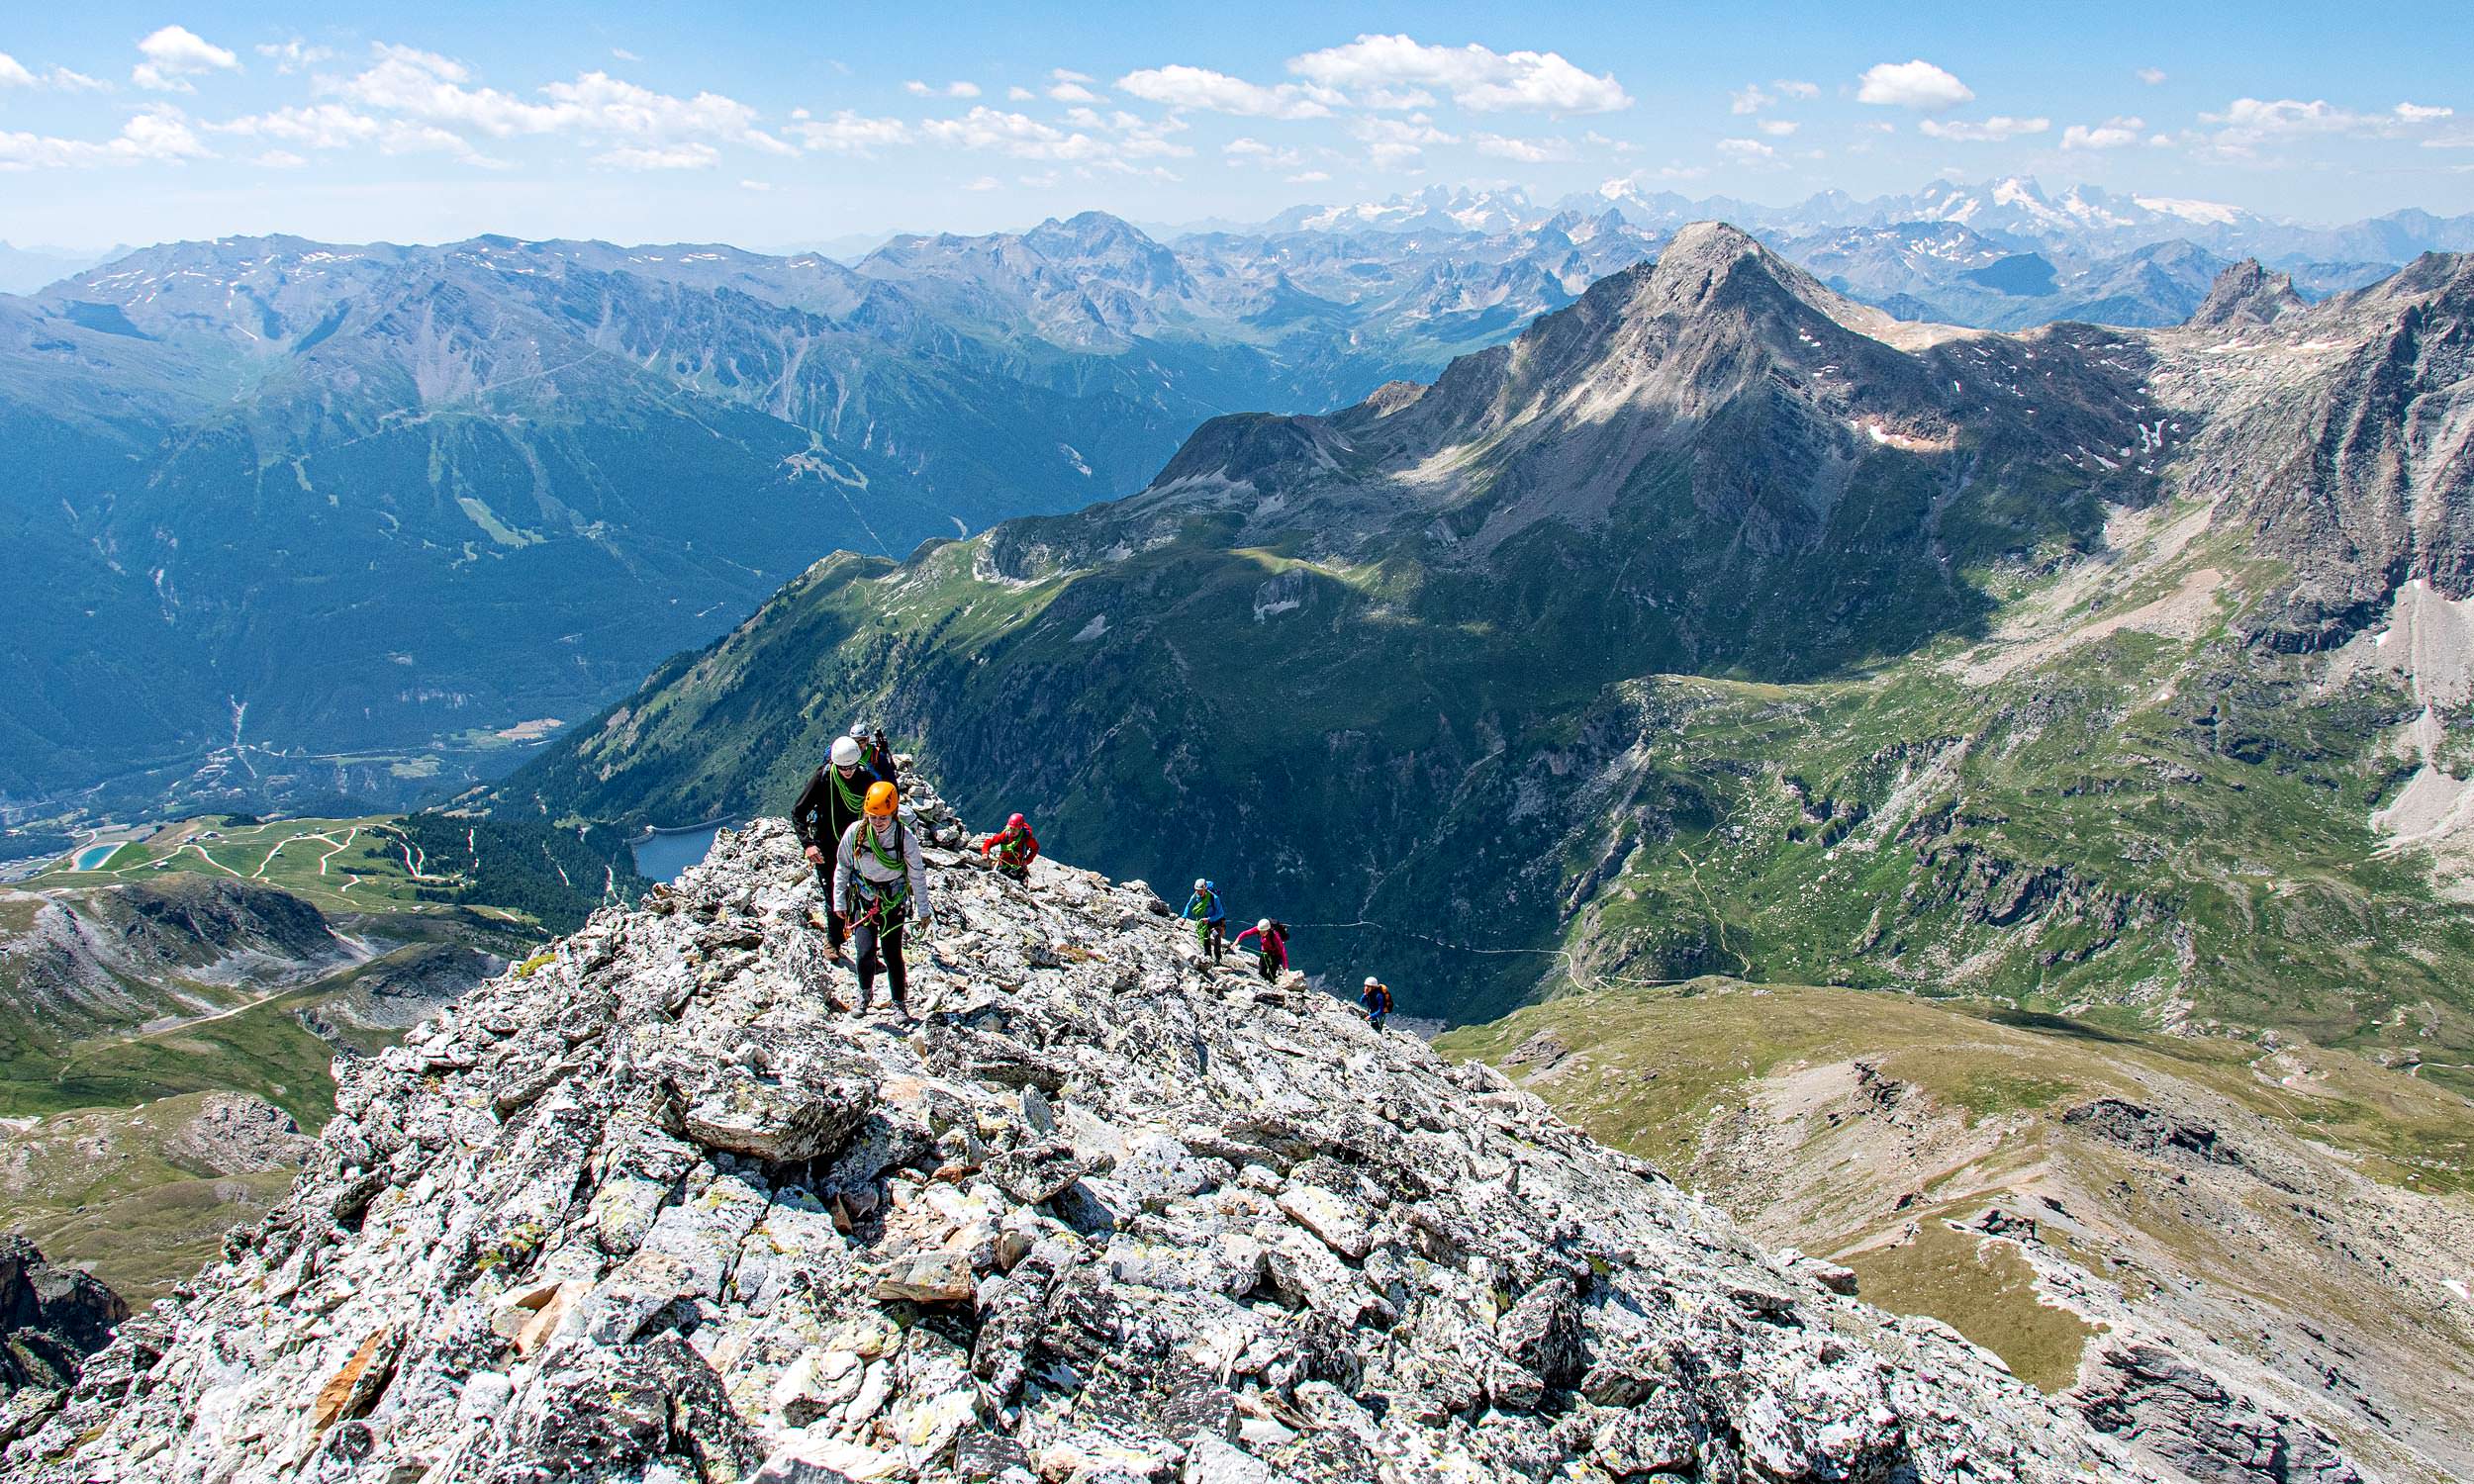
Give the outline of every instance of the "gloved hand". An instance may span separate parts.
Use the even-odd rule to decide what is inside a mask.
[[[824,856],[820,847],[813,845],[809,845],[805,851],[806,858],[813,865],[822,865],[824,861]]]

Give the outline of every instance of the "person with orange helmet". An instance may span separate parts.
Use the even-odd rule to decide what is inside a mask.
[[[899,816],[900,794],[895,784],[881,781],[870,786],[863,800],[863,818],[849,826],[839,841],[833,886],[833,902],[847,924],[856,961],[860,1012],[870,1009],[875,978],[880,969],[886,974],[894,1008],[907,1017],[904,934],[908,924],[927,930],[930,914],[922,857],[917,843]]]
[[[1004,829],[984,839],[982,847],[984,856],[992,856],[997,870],[1016,881],[1026,883],[1030,863],[1038,856],[1040,847],[1023,814],[1015,811],[1008,819]]]

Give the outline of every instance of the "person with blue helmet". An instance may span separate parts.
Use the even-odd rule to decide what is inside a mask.
[[[1196,879],[1191,897],[1181,915],[1187,919],[1194,921],[1198,947],[1213,964],[1220,963],[1224,951],[1227,914],[1212,882],[1204,879]]]

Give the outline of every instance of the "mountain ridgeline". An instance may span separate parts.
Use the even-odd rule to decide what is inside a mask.
[[[437,247],[240,237],[141,248],[0,305],[0,450],[23,475],[0,500],[21,643],[0,707],[0,805],[14,823],[78,823],[147,812],[404,806],[506,772],[548,734],[619,696],[664,656],[711,641],[820,553],[837,548],[899,559],[922,541],[1132,494],[1210,416],[1344,408],[1395,378],[1431,379],[1455,356],[1500,344],[1713,211],[1619,185],[1544,208],[1513,191],[1446,191],[1157,237],[1096,211],[1015,232],[896,236],[849,264],[811,252],[482,237]],[[2306,301],[2390,275],[2419,246],[2474,243],[2474,224],[2408,213],[2321,232],[2282,228],[2223,207],[2002,180],[1859,202],[1829,194],[1788,209],[1718,204],[1833,290],[1902,320],[2016,329],[2061,321],[2167,326],[2198,310],[2232,255],[2255,252]]]
[[[14,802],[244,808],[320,795],[401,803],[497,771],[544,731],[605,705],[669,653],[711,640],[824,550],[903,554],[924,538],[1133,492],[1201,418],[1240,407],[1327,407],[1509,333],[1650,243],[1623,230],[1586,248],[1558,229],[1436,252],[1398,243],[1359,274],[1257,257],[1196,271],[1121,222],[1092,213],[1016,235],[899,238],[855,268],[818,256],[487,237],[436,248],[246,237],[146,248],[0,307],[0,444],[18,475],[0,502],[0,574],[18,597],[0,724],[0,789]]]
[[[2064,324],[2018,337],[1903,324],[1846,300],[1727,227],[1702,225],[1516,338],[1330,417],[1229,417],[1206,423],[1139,496],[1069,516],[1022,519],[896,565],[843,556],[817,564],[727,639],[663,669],[638,695],[509,781],[497,807],[635,821],[780,807],[855,706],[926,741],[954,791],[976,810],[1021,806],[1117,872],[1221,880],[1238,905],[1318,926],[1318,962],[1380,956],[1417,1009],[1477,1018],[1555,983],[1733,974],[1990,989],[2059,1006],[2097,995],[2138,1016],[2311,1001],[2321,1034],[2373,1036],[2397,1002],[2462,1040],[2462,997],[2433,967],[2470,947],[2445,918],[2410,930],[2445,943],[2303,948],[2299,967],[2208,934],[2322,923],[2319,912],[2409,918],[2431,884],[2379,846],[2368,817],[2399,781],[2389,735],[2412,711],[2394,668],[2330,689],[2300,669],[2418,571],[2451,583],[2445,521],[2463,479],[2426,443],[2440,497],[2399,505],[2420,475],[2334,490],[2314,470],[2379,438],[2357,396],[2380,396],[2391,418],[2447,381],[2465,263],[2429,257],[2391,284],[2303,308],[2257,286],[2244,325],[2138,332]],[[2328,892],[2218,899],[2238,872],[2167,858],[2194,849],[2331,861]],[[2292,529],[2323,506],[2348,530],[2336,544]],[[2162,709],[2151,737],[2118,731],[2139,708]],[[2230,808],[2223,832],[2191,841],[2192,819]],[[2278,718],[2268,708],[2298,696],[2321,709]],[[2196,665],[2190,696],[2159,684]]]

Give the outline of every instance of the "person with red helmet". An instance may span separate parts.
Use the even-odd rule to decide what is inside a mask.
[[[837,850],[833,898],[848,927],[856,962],[860,1012],[870,1009],[875,977],[881,968],[887,974],[894,1008],[907,1018],[904,929],[913,922],[924,932],[931,921],[921,849],[898,816],[900,797],[895,784],[881,781],[869,787],[863,801],[864,817],[844,831]]]
[[[1021,812],[1014,812],[1008,819],[1004,829],[983,839],[983,856],[992,856],[997,870],[1014,880],[1026,884],[1030,863],[1038,857],[1040,846]]]

